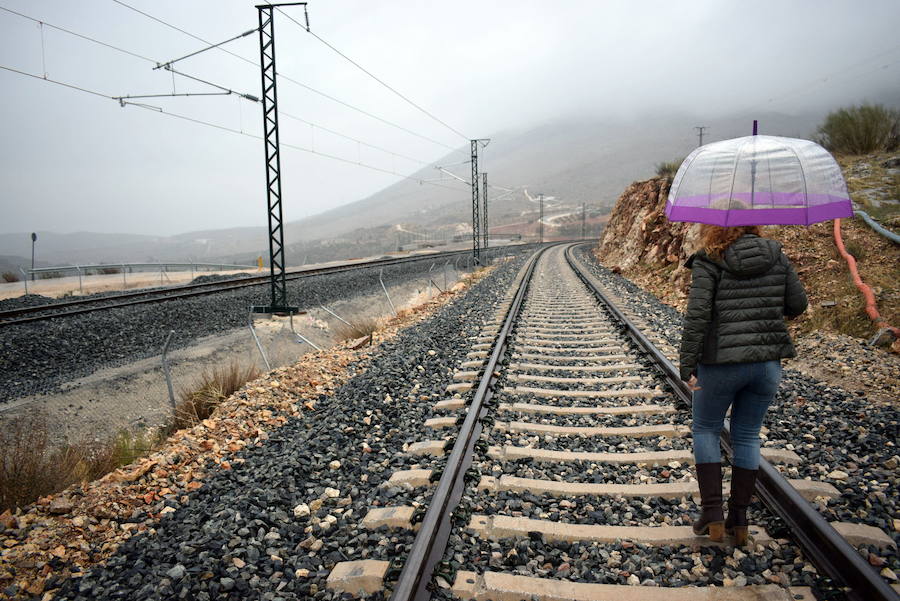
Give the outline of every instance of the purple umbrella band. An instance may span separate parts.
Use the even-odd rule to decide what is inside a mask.
[[[806,225],[838,218],[853,217],[852,207],[841,171],[833,157],[824,149],[811,141],[771,136],[750,136],[706,145],[696,149],[682,164],[672,184],[666,208],[666,216],[673,221],[697,222],[723,226],[768,225]]]

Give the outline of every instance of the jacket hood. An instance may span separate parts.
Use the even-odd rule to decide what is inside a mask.
[[[689,268],[695,257],[700,257],[715,264],[738,277],[754,277],[767,272],[779,259],[781,252],[781,243],[767,238],[762,238],[752,234],[745,234],[726,249],[721,259],[712,259],[703,251],[699,252],[689,260],[687,265]]]

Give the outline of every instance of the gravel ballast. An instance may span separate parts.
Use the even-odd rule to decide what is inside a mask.
[[[45,321],[0,327],[0,371],[5,375],[0,382],[0,403],[35,394],[59,391],[61,384],[90,374],[102,368],[119,366],[159,354],[170,330],[175,331],[171,344],[172,350],[188,346],[201,337],[246,327],[249,306],[268,303],[269,286],[262,285],[204,296],[107,310]],[[363,268],[338,273],[314,276],[288,282],[288,299],[303,309],[365,294],[382,293],[379,278],[382,267]],[[423,281],[436,259],[427,256],[419,260],[383,267],[383,279],[388,286],[419,278]],[[110,292],[92,296],[102,300]],[[497,248],[497,255],[508,251]]]
[[[232,461],[232,469],[213,471],[202,486],[162,520],[156,532],[130,538],[105,565],[65,583],[57,598],[74,600],[126,598],[159,599],[270,599],[337,598],[325,589],[325,580],[335,562],[359,559],[384,559],[400,566],[413,540],[412,532],[363,531],[358,525],[371,506],[424,503],[431,489],[407,490],[379,487],[395,470],[426,466],[439,470],[444,458],[418,458],[404,454],[405,447],[426,437],[423,423],[435,402],[446,397],[445,389],[481,327],[523,263],[522,257],[499,265],[497,270],[423,323],[403,331],[377,349],[367,361],[355,367],[357,374],[332,396],[320,398],[314,413],[290,419],[260,446],[237,453],[243,462]]]
[[[828,521],[848,521],[870,525],[881,529],[900,546],[900,450],[897,446],[900,439],[900,409],[895,405],[868,402],[865,396],[823,383],[794,370],[785,368],[779,390],[764,422],[763,445],[794,450],[802,458],[799,466],[779,467],[787,477],[820,480],[834,485],[841,493],[840,497],[814,505]],[[597,264],[586,246],[575,250],[576,255],[603,285],[629,301],[630,306],[648,323],[655,333],[677,348],[680,343],[682,316],[677,310],[663,303],[625,278]],[[886,568],[895,575],[900,574],[900,558],[896,552],[879,552],[880,559],[870,558],[877,571]],[[758,503],[753,506],[755,520],[770,520],[774,517],[762,512]],[[889,582],[898,581],[883,573]]]

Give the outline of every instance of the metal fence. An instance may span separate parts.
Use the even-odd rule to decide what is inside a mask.
[[[79,293],[84,294],[84,277],[91,275],[121,275],[123,288],[128,288],[128,274],[143,273],[159,273],[160,285],[164,285],[167,280],[172,283],[168,276],[169,272],[190,272],[192,280],[198,272],[259,270],[259,266],[237,265],[214,263],[190,263],[119,263],[109,264],[67,265],[29,269],[18,267],[21,273],[25,294],[29,294],[29,279],[34,287],[35,280],[57,279],[70,276],[78,276]]]
[[[137,432],[157,429],[172,422],[175,407],[217,370],[256,368],[260,373],[299,361],[304,353],[331,346],[340,336],[339,330],[356,322],[387,319],[405,307],[417,305],[450,288],[472,267],[471,260],[460,257],[452,261],[434,260],[428,270],[402,280],[379,278],[380,286],[375,292],[336,300],[328,304],[301,308],[303,314],[290,317],[255,316],[248,311],[245,326],[192,341],[188,346],[172,348],[173,331],[158,332],[154,339],[167,341],[154,354],[143,359],[110,363],[91,374],[56,386],[31,385],[19,396],[0,405],[0,428],[9,427],[9,421],[37,414],[45,418],[52,439],[59,443],[79,443],[109,439],[124,431]]]

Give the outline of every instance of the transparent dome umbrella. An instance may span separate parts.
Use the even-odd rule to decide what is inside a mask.
[[[754,135],[707,144],[694,150],[682,163],[673,181],[666,206],[666,216],[673,221],[696,222],[722,226],[767,225],[785,224],[805,225],[838,218],[853,217],[853,212],[845,181],[837,162],[824,148],[808,140],[762,135]]]

